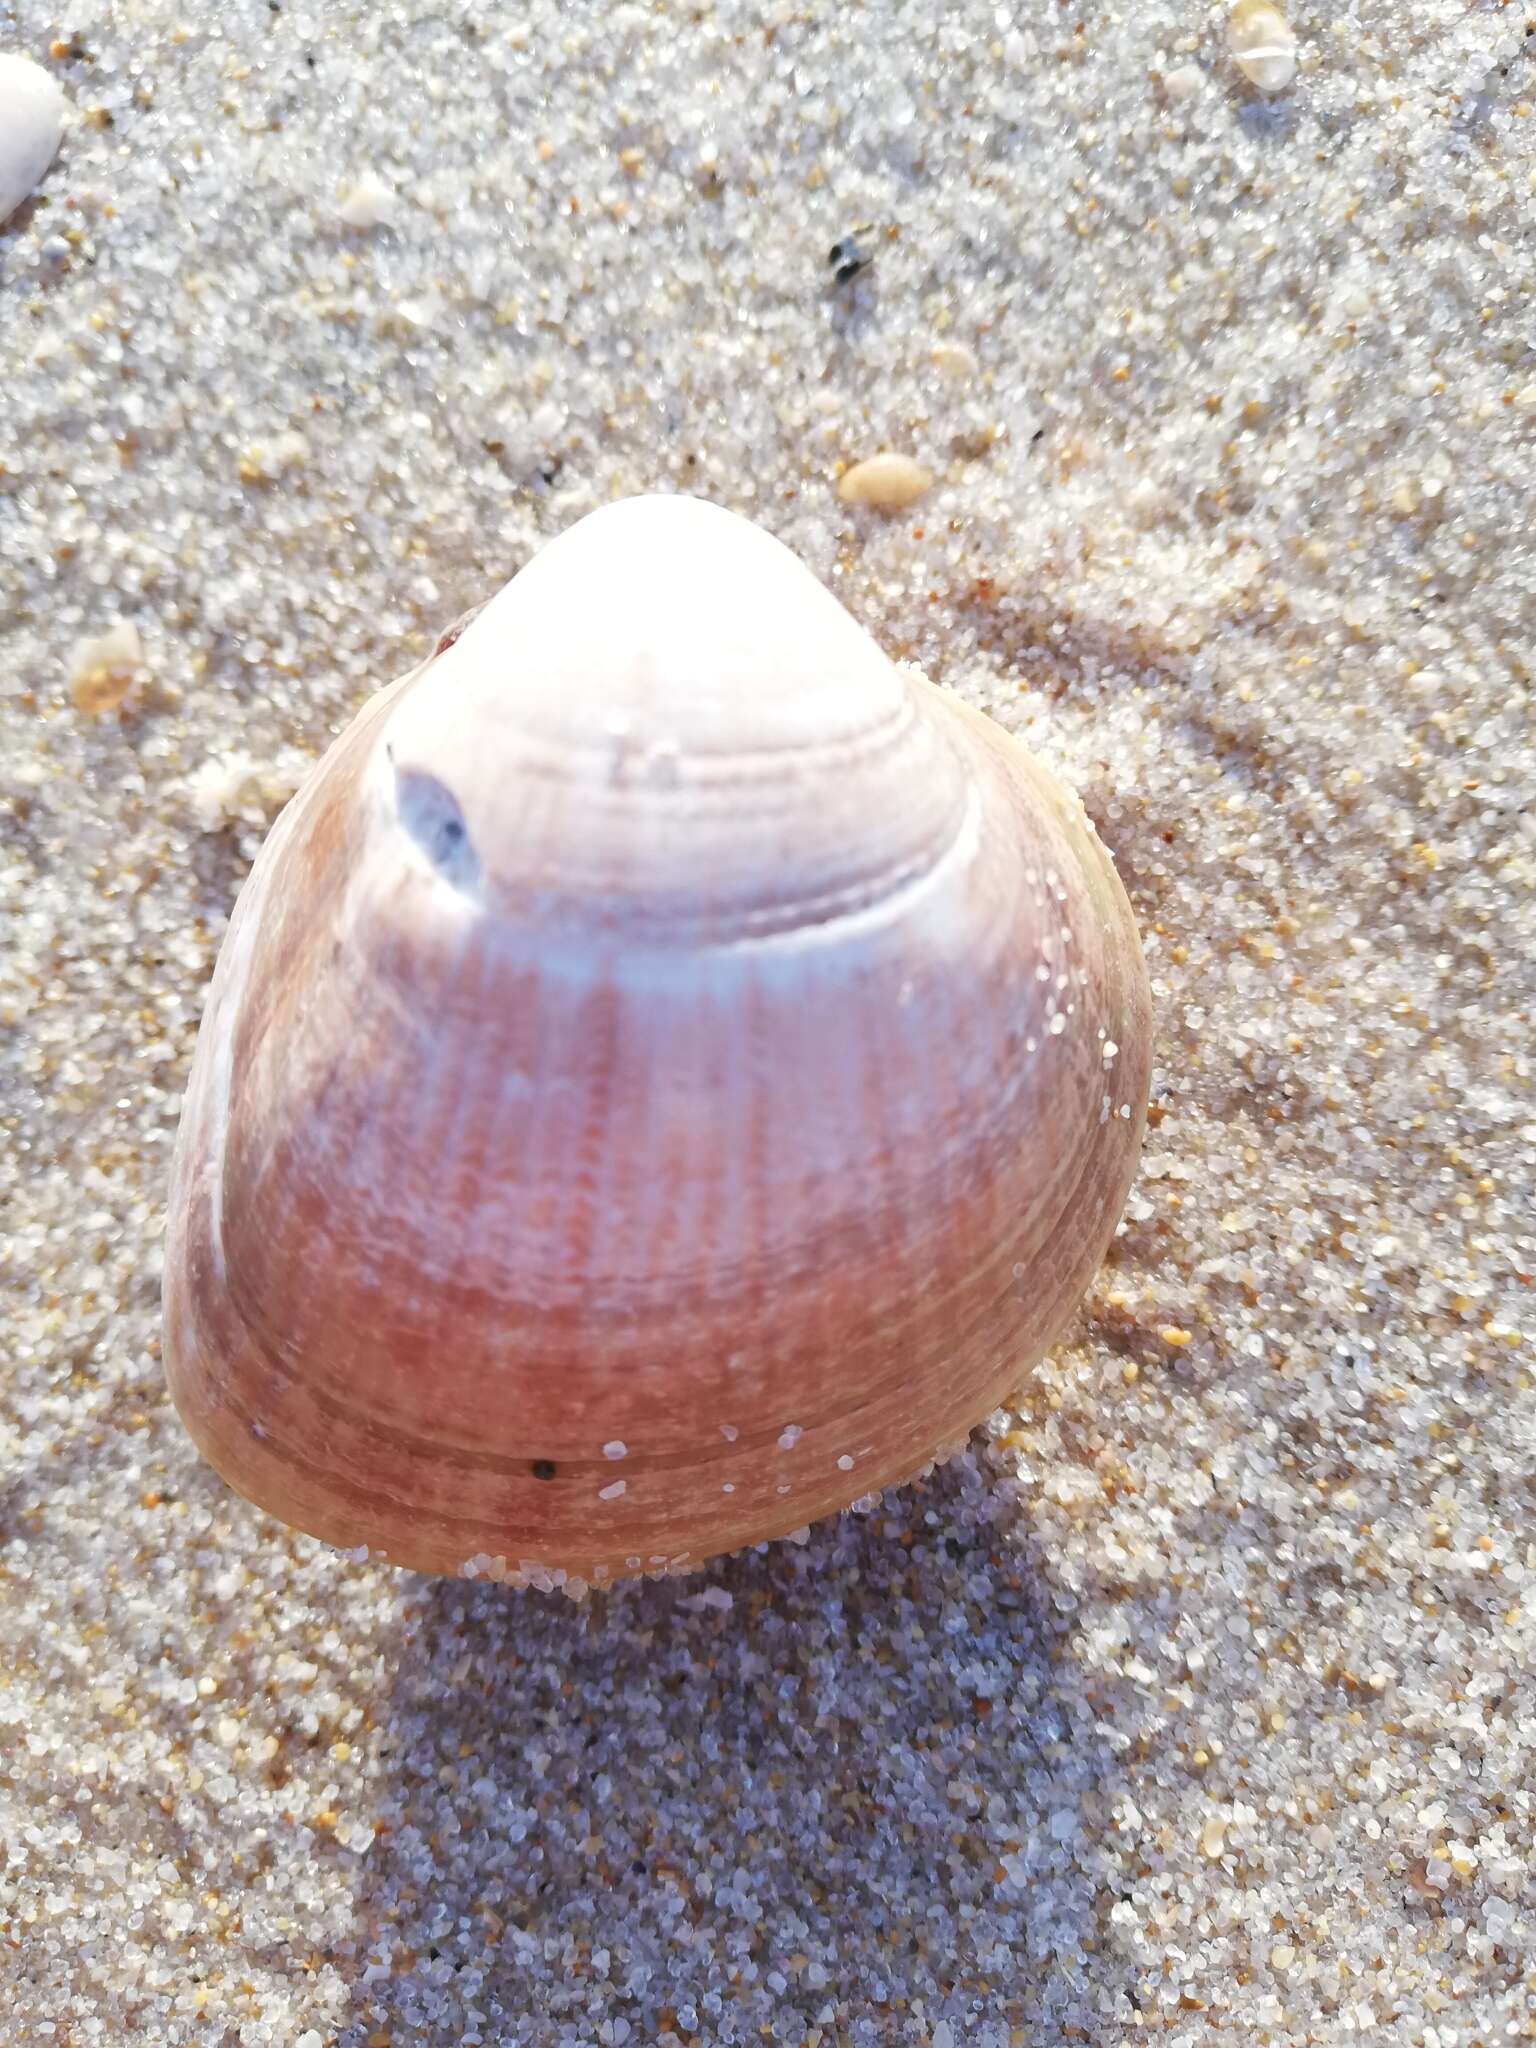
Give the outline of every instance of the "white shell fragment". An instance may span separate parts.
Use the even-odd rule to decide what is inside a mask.
[[[931,487],[933,480],[931,473],[910,457],[890,452],[882,452],[855,464],[844,473],[838,484],[838,495],[843,502],[893,510],[905,508],[923,496]]]
[[[1276,93],[1291,83],[1296,69],[1296,36],[1282,13],[1267,0],[1237,0],[1228,18],[1228,43],[1235,61],[1246,78],[1264,93]]]
[[[62,137],[66,100],[63,90],[51,74],[25,57],[0,53],[0,224],[4,223],[35,190],[55,157]]]
[[[363,172],[347,187],[337,209],[338,217],[345,226],[360,230],[370,229],[386,222],[392,218],[396,209],[396,197],[393,187],[371,169]]]

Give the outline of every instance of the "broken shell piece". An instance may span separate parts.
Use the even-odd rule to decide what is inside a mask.
[[[344,226],[359,230],[367,230],[390,221],[396,212],[396,195],[393,187],[374,171],[366,170],[347,187],[337,207],[337,216]]]

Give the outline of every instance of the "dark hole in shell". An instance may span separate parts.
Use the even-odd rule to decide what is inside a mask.
[[[402,827],[443,878],[462,890],[473,890],[480,880],[481,866],[458,800],[440,779],[421,769],[396,769],[396,808]]]

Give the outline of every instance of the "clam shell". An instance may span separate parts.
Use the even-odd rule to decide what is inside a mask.
[[[57,80],[43,67],[20,55],[0,52],[0,226],[7,222],[39,185],[57,153],[63,132],[66,98]]]
[[[199,1448],[236,1488],[289,1524],[430,1572],[479,1567],[588,1582],[695,1561],[782,1533],[912,1474],[994,1408],[1069,1319],[1115,1228],[1140,1144],[1149,1068],[1149,991],[1126,895],[1078,803],[1002,730],[887,658],[789,552],[748,522],[693,498],[639,498],[599,510],[546,548],[434,658],[368,703],[277,822],[241,895],[215,974],[179,1133],[168,1240],[164,1355],[174,1399]]]

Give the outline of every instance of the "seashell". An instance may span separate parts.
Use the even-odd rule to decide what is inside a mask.
[[[1283,90],[1294,78],[1297,63],[1295,34],[1284,15],[1268,0],[1235,0],[1228,17],[1228,44],[1237,65],[1247,79],[1267,95]]]
[[[1069,1320],[1115,1229],[1140,1144],[1149,1074],[1149,991],[1128,900],[1079,803],[993,722],[889,659],[786,548],[744,520],[696,499],[655,496],[606,506],[555,540],[419,668],[369,701],[274,825],[239,899],[215,974],[179,1130],[167,1245],[164,1354],[174,1401],[199,1448],[235,1488],[289,1524],[411,1567],[575,1584],[690,1563],[789,1531],[915,1473],[998,1405]]]
[[[62,138],[66,99],[58,80],[39,65],[20,55],[0,52],[0,225],[4,224],[39,185],[57,153]]]
[[[911,458],[898,453],[883,451],[854,464],[843,473],[838,482],[838,495],[843,502],[886,510],[904,509],[926,494],[933,484],[933,474]]]

